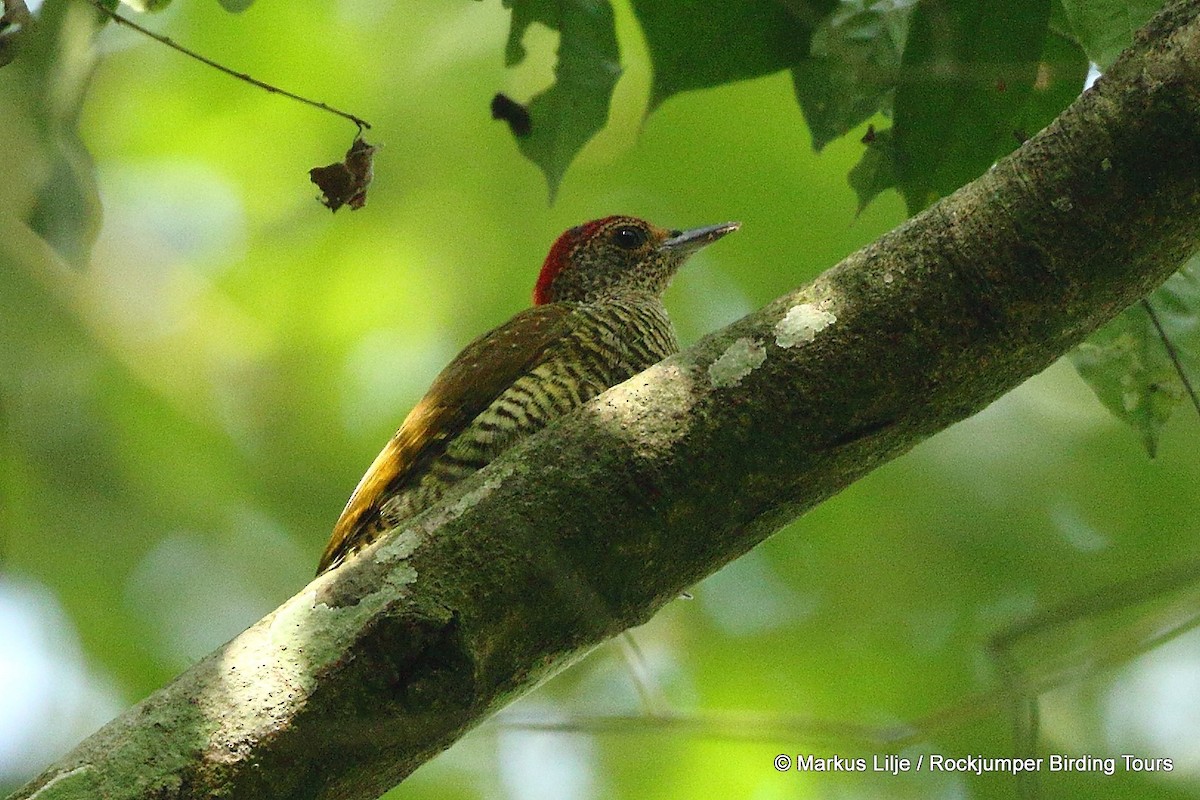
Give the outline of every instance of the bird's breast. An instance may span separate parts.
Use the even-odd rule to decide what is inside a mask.
[[[629,378],[679,350],[675,334],[664,307],[657,299],[634,299],[580,305],[574,312],[573,322],[532,369],[517,377],[451,440],[410,488],[389,499],[383,507],[384,517],[394,522],[435,501],[446,488],[485,466],[513,444],[582,405],[605,390]]]

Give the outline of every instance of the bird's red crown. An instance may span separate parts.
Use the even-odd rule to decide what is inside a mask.
[[[607,227],[611,223],[624,218],[617,215],[613,215],[572,227],[559,236],[550,249],[539,274],[533,293],[533,305],[542,305],[550,302],[550,287],[554,280],[568,264],[572,251],[581,243],[591,238],[596,232]]]

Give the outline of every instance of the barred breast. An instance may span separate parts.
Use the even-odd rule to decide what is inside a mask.
[[[410,486],[388,498],[380,508],[381,521],[390,527],[434,504],[450,486],[487,465],[510,446],[609,389],[679,350],[674,329],[660,300],[654,297],[611,298],[577,307],[570,331],[554,344],[538,366],[515,380],[428,464],[428,468]]]

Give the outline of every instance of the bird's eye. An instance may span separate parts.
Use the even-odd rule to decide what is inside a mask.
[[[647,236],[646,232],[637,227],[627,225],[616,228],[613,234],[613,240],[620,248],[632,250],[644,244],[647,240]]]

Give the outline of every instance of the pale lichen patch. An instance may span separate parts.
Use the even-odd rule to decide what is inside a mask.
[[[834,314],[811,303],[802,303],[792,307],[774,328],[777,345],[782,348],[789,348],[805,343],[813,341],[818,333],[836,322],[837,318]]]
[[[690,412],[696,400],[691,375],[674,363],[660,362],[630,379],[606,391],[587,405],[588,411],[606,431],[628,443],[641,456],[652,458],[688,435],[693,419]]]
[[[387,541],[385,545],[381,546],[376,554],[377,560],[395,561],[399,562],[408,559],[419,547],[424,539],[423,533],[416,529],[406,529]]]
[[[36,800],[40,798],[63,797],[82,797],[91,795],[87,790],[95,784],[92,773],[97,772],[91,764],[83,764],[67,771],[57,774],[30,796],[28,800]]]
[[[735,386],[755,369],[763,364],[766,358],[766,349],[758,340],[747,337],[741,337],[732,343],[708,368],[708,373],[714,387],[721,388]]]
[[[436,507],[440,510],[424,515],[421,520],[420,531],[424,534],[431,534],[466,512],[503,485],[506,480],[517,471],[512,465],[502,464],[491,467],[484,472],[485,479],[451,503]],[[411,549],[407,546],[400,546],[400,552],[392,554],[405,559],[425,537],[421,536],[413,541]]]
[[[434,506],[428,513],[420,515],[414,523],[387,538],[378,548],[375,554],[376,561],[392,564],[387,579],[390,586],[403,592],[418,579],[416,570],[404,562],[417,551],[433,532],[457,518],[495,491],[515,470],[512,466],[498,465],[485,472],[486,477],[481,483],[451,502]]]
[[[402,595],[407,595],[410,586],[416,582],[417,570],[405,561],[417,551],[426,538],[422,530],[409,528],[387,540],[379,547],[375,554],[375,559],[393,565],[388,571],[385,581]]]

